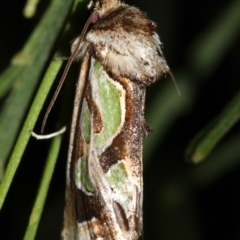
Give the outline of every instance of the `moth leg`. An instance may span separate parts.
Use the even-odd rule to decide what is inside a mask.
[[[152,128],[149,126],[144,118],[143,117],[141,121],[142,135],[144,137],[148,137],[152,131]]]

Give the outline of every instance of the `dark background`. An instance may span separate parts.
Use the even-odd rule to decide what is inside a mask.
[[[202,37],[210,35],[221,22],[222,18],[231,4],[237,3],[237,1],[208,1],[172,0],[166,1],[141,0],[125,2],[136,6],[148,13],[149,18],[158,24],[158,32],[164,45],[164,54],[179,85],[182,95],[179,100],[185,103],[166,117],[169,124],[164,129],[154,132],[146,141],[144,160],[144,239],[179,240],[240,239],[240,210],[239,206],[240,198],[239,190],[240,180],[240,151],[239,124],[235,125],[222,140],[206,160],[198,165],[194,165],[188,162],[184,154],[186,148],[193,137],[215,117],[220,113],[220,112],[238,92],[240,71],[240,57],[239,32],[223,54],[217,58],[213,64],[201,69],[195,62],[194,53],[201,44]],[[0,239],[9,240],[23,238],[45,162],[49,141],[38,141],[31,139],[0,214]],[[9,0],[0,3],[0,17],[1,21],[0,40],[0,70],[4,71],[14,54],[20,50],[38,22],[47,6],[47,1],[41,1],[36,16],[31,19],[26,19],[21,15],[25,2]],[[65,168],[67,155],[68,137],[66,133],[51,185],[45,208],[36,239],[60,239],[63,217],[65,186]],[[170,77],[148,88],[147,94],[146,113],[147,122],[156,130],[155,123],[151,122],[154,116],[149,109],[155,104],[159,105],[159,112],[167,103],[156,102],[168,83],[172,89],[169,99],[176,98],[177,93]],[[58,109],[64,99],[60,98],[55,105],[47,127],[49,132],[53,131]],[[44,112],[43,110],[38,122],[36,129],[39,129]],[[226,25],[223,30],[227,36],[230,26]],[[186,79],[187,90],[182,85],[182,80]],[[87,10],[82,18],[87,19],[88,14]],[[71,112],[68,119],[67,125],[71,120]],[[74,94],[74,83],[72,89],[72,98]],[[211,48],[208,57],[212,57]],[[151,142],[151,136],[156,140]],[[157,124],[161,126],[161,119]],[[69,40],[74,39],[74,34]],[[147,144],[149,140],[151,147]]]

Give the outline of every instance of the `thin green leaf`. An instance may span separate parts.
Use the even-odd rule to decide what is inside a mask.
[[[0,160],[0,166],[4,166],[13,146],[23,119],[39,80],[49,58],[53,47],[66,18],[70,10],[72,4],[72,0],[68,1],[54,0],[50,2],[49,6],[35,30],[25,45],[22,51],[16,55],[12,62],[14,66],[10,66],[3,75],[4,79],[2,78],[0,82],[6,82],[4,93],[10,89],[10,84],[14,82],[11,87],[11,89],[5,101],[0,114]]]
[[[33,240],[35,237],[40,220],[45,203],[47,194],[50,184],[55,167],[55,166],[58,156],[60,149],[62,137],[62,135],[55,137],[52,141],[49,153],[47,159],[43,175],[41,181],[37,196],[30,217],[28,227],[25,234],[24,239],[25,240]]]
[[[192,141],[187,149],[186,154],[189,159],[194,163],[198,163],[206,158],[218,143],[233,126],[240,118],[240,92],[232,101],[220,114],[220,115],[204,128]]]
[[[193,44],[190,49],[190,57],[189,61],[193,63],[192,65],[195,69],[193,70],[202,76],[206,76],[206,74],[213,72],[220,63],[221,59],[225,56],[232,44],[236,40],[239,35],[240,21],[240,1],[238,0],[237,1],[229,2],[229,6],[225,10],[216,20],[212,25],[211,23],[209,29],[206,29],[203,33]]]
[[[201,34],[196,39],[190,48],[189,54],[186,63],[192,63],[189,65],[185,66],[185,68],[178,72],[174,72],[177,83],[182,94],[181,98],[178,96],[173,83],[168,79],[169,83],[160,92],[156,98],[155,103],[149,105],[149,108],[146,108],[147,121],[153,129],[153,132],[145,142],[144,155],[150,157],[150,155],[157,146],[159,146],[159,142],[167,131],[174,123],[177,118],[175,114],[181,114],[186,111],[186,107],[190,110],[191,105],[193,105],[196,97],[196,93],[198,90],[199,83],[204,80],[208,76],[214,72],[215,68],[219,65],[221,60],[228,51],[232,44],[236,40],[236,36],[239,32],[238,30],[240,27],[240,0],[231,2],[228,7],[216,20],[216,24],[213,24]],[[147,97],[148,95],[148,88],[147,90]]]
[[[32,105],[27,118],[24,124],[21,132],[18,139],[8,164],[6,170],[3,180],[0,186],[0,209],[1,209],[13,178],[20,162],[22,156],[27,145],[30,135],[31,130],[33,129],[43,105],[52,85],[59,70],[62,64],[62,61],[52,61],[48,69],[41,85],[34,101]]]
[[[22,70],[23,70],[23,66],[19,65],[11,65],[8,69],[4,71],[4,73],[0,75],[0,99],[4,97],[11,88],[14,81],[15,81],[16,77],[20,75]]]
[[[24,8],[23,13],[26,18],[32,18],[35,14],[37,6],[39,2],[39,0],[28,0]]]

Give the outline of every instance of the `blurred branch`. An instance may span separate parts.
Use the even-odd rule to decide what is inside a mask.
[[[198,163],[207,157],[209,154],[218,143],[240,118],[240,93],[239,93],[220,114],[211,122],[199,133],[194,138],[189,145],[186,151],[186,156],[191,162]]]

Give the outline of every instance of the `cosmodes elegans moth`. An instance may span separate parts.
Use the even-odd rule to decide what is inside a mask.
[[[143,198],[142,161],[142,139],[150,131],[144,119],[145,88],[170,71],[162,55],[160,39],[156,32],[156,24],[149,20],[145,14],[137,8],[128,5],[118,0],[98,0],[90,3],[90,7],[93,11],[81,35],[72,43],[72,54],[66,67],[67,71],[73,60],[81,60],[81,67],[76,92],[72,122],[67,169],[67,179],[66,202],[62,235],[63,240],[75,240],[79,239],[86,240],[98,239],[115,240],[131,240],[142,239],[142,204]]]

